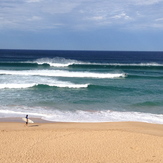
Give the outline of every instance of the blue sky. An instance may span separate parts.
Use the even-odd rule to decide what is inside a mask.
[[[63,50],[110,50],[157,51],[163,51],[163,0],[0,0],[0,49],[40,49]]]

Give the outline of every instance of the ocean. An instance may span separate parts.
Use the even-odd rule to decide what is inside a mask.
[[[31,117],[36,117],[51,121],[60,122],[107,122],[130,121],[135,121],[153,123],[163,124],[163,52],[110,51],[80,51],[34,50],[0,50],[0,118],[9,117],[23,117],[27,114]]]

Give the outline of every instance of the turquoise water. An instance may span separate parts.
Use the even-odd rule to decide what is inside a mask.
[[[54,121],[79,122],[99,122],[122,121],[139,121],[155,123],[163,123],[163,53],[159,52],[113,52],[71,51],[38,51],[16,50],[0,50],[0,117],[11,117],[23,116],[27,114],[31,117],[39,117],[43,119]]]

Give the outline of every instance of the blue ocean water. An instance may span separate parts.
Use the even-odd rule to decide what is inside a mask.
[[[102,122],[125,121],[137,121],[163,124],[163,52],[148,52],[102,51],[72,51],[28,50],[0,50],[0,117],[21,117],[27,114],[31,117],[40,117],[40,118],[52,121],[71,122]]]

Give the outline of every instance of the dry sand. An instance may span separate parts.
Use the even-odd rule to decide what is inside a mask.
[[[129,122],[105,123],[42,123],[32,124],[27,127],[24,126],[24,123],[16,122],[0,122],[0,163],[147,163],[145,162],[163,163],[163,125],[149,124],[145,123]]]

